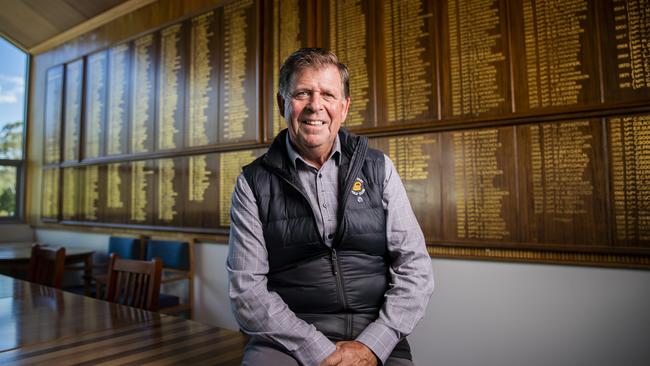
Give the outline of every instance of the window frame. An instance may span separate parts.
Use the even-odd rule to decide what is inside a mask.
[[[27,138],[28,134],[28,119],[30,108],[30,94],[31,84],[30,79],[31,71],[32,55],[12,41],[12,40],[3,36],[2,39],[12,45],[25,54],[26,57],[24,75],[25,85],[24,83],[22,129],[22,153],[19,159],[12,159],[0,158],[0,166],[16,167],[16,208],[14,216],[0,216],[0,225],[5,224],[25,223],[25,203],[26,181],[26,160],[28,144]]]

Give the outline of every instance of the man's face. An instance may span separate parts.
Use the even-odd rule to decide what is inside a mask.
[[[346,119],[349,106],[349,98],[344,97],[342,83],[338,69],[333,64],[320,68],[311,68],[303,69],[293,76],[286,99],[278,94],[278,101],[281,113],[287,121],[290,138],[299,153],[315,157],[326,158],[330,152],[342,122]]]

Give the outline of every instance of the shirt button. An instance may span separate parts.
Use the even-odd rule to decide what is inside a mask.
[[[327,203],[323,203],[322,207],[323,206],[325,208],[327,208]]]
[[[322,178],[322,173],[319,173],[318,177],[321,178]]]
[[[333,238],[333,234],[328,234],[328,239],[332,239]]]

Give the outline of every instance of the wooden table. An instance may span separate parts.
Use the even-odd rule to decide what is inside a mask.
[[[13,277],[18,277],[16,269],[26,269],[31,255],[31,248],[34,243],[26,242],[21,243],[0,243],[0,266],[9,270]],[[94,251],[88,248],[70,247],[66,247],[66,257],[65,262],[67,271],[71,270],[76,271],[83,270],[84,286],[84,293],[89,296],[91,288],[90,278],[92,277],[93,263],[93,257]],[[84,267],[75,267],[70,265],[82,263]]]
[[[177,364],[192,365],[240,365],[246,340],[244,336],[237,332],[209,326],[175,317],[141,310],[70,293],[0,275],[0,364],[33,365],[39,364],[56,365],[97,365],[101,364],[122,365],[173,365]]]

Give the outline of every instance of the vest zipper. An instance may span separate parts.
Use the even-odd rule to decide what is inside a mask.
[[[343,283],[340,267],[337,255],[336,249],[332,248],[331,251],[332,269],[334,277],[335,275],[337,286],[337,290],[339,297],[339,299],[343,305],[344,311],[348,311],[348,306],[345,294],[345,289]],[[346,314],[346,322],[345,339],[350,339],[352,336],[352,319],[350,314]]]

